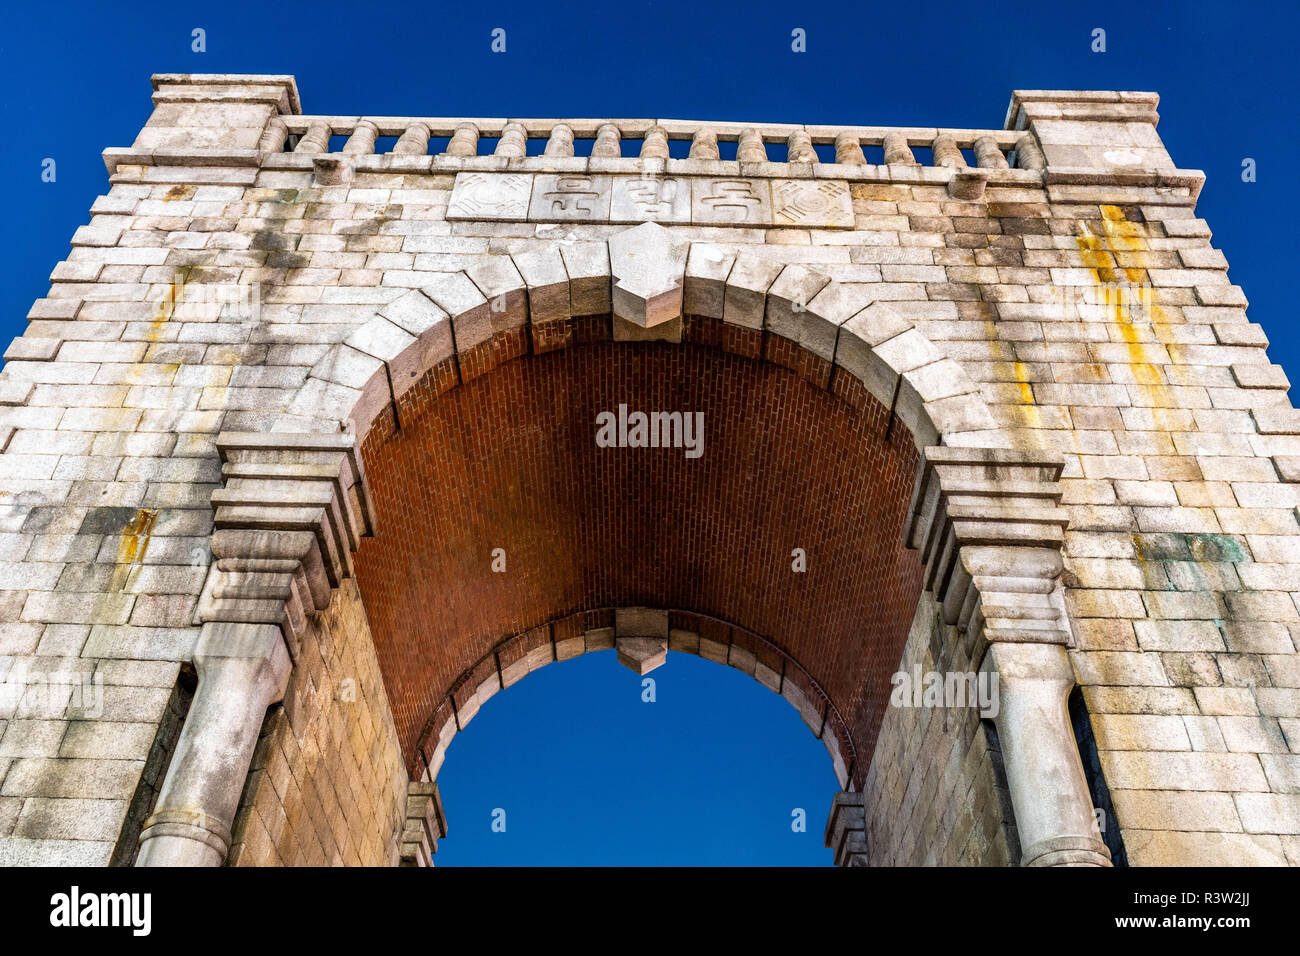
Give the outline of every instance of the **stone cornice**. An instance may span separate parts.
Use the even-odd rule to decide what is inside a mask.
[[[191,74],[169,73],[152,75],[151,81],[154,91],[153,100],[155,104],[165,102],[202,103],[264,103],[275,105],[282,114],[301,114],[301,105],[294,75],[258,74]]]
[[[307,617],[328,606],[331,591],[352,574],[351,555],[373,528],[374,514],[354,436],[345,434],[222,432],[215,440],[222,460],[223,487],[213,491],[214,531],[211,543],[216,565],[198,607],[201,622],[270,623],[280,626],[294,658]]]
[[[945,624],[957,627],[978,645],[986,642],[1072,643],[1061,592],[1062,550],[1069,513],[1060,506],[1062,459],[1053,453],[1023,450],[937,447],[927,449],[915,492],[907,536],[908,545],[919,550],[925,566],[924,586],[935,594]]]

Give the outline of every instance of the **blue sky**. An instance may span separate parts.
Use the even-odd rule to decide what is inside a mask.
[[[306,113],[662,117],[848,124],[1000,127],[1012,88],[1156,90],[1162,95],[1160,132],[1177,165],[1208,173],[1199,208],[1271,339],[1273,360],[1300,374],[1288,295],[1298,194],[1286,170],[1300,152],[1295,115],[1294,41],[1300,21],[1296,4],[1088,3],[927,4],[653,3],[423,3],[403,9],[322,1],[310,4],[11,4],[0,26],[0,75],[7,148],[0,152],[11,225],[0,238],[7,280],[0,289],[0,339],[16,336],[96,195],[108,189],[100,150],[129,144],[150,113],[149,74],[156,72],[295,73]],[[544,670],[494,699],[454,745],[441,780],[453,834],[439,853],[439,863],[679,863],[826,864],[819,833],[834,785],[824,749],[777,698],[736,672],[677,655],[658,673],[658,701],[643,705],[637,678],[603,654]],[[790,811],[808,809],[808,833],[791,833]],[[490,32],[506,29],[507,53],[490,52]],[[206,30],[206,53],[191,53],[191,30]],[[807,31],[807,53],[790,51],[794,28]],[[1106,29],[1107,52],[1090,51],[1092,30]],[[507,810],[506,834],[490,831],[495,808]],[[41,163],[56,160],[57,182],[41,182]],[[1257,182],[1241,181],[1242,160],[1257,163]]]

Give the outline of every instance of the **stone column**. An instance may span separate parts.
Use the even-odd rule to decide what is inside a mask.
[[[1065,701],[1075,681],[1066,648],[1072,640],[1060,580],[1063,567],[1062,548],[1068,516],[1060,506],[1060,457],[1033,450],[930,447],[914,496],[909,545],[922,549],[926,587],[934,591],[943,619],[967,640],[966,656],[998,675],[998,712],[995,718],[1022,849],[1022,866],[1111,865],[1100,835]]]
[[[267,708],[282,699],[292,665],[279,627],[272,625],[205,623],[193,657],[200,680],[155,809],[143,828],[137,866],[217,866],[223,864],[230,846],[232,824]]]
[[[999,643],[991,645],[981,669],[997,674],[999,708],[995,719],[1021,846],[1021,866],[1111,866],[1110,855],[1102,841],[1067,709],[1067,698],[1075,680],[1065,649],[1056,644]]]

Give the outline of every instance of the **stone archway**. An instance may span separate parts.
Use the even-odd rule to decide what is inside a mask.
[[[390,304],[322,359],[272,432],[221,434],[224,488],[215,493],[214,569],[200,606],[199,693],[155,812],[142,836],[142,863],[221,862],[261,712],[282,694],[304,630],[346,578],[359,577],[409,773],[432,779],[452,734],[531,652],[559,660],[561,643],[591,633],[588,607],[647,607],[663,617],[664,633],[610,636],[671,640],[672,608],[684,607],[763,643],[727,640],[728,652],[759,676],[761,663],[827,744],[843,788],[860,791],[893,666],[923,587],[983,660],[1019,688],[1008,709],[1036,738],[1009,727],[1004,750],[1028,862],[1105,862],[1063,707],[1072,680],[1062,647],[1070,638],[1060,598],[1059,463],[1045,456],[985,447],[993,420],[966,374],[888,307],[811,269],[669,241],[664,229],[649,223],[609,239],[518,255],[495,255]],[[612,400],[615,380],[653,408],[675,382],[696,385],[685,397],[726,418],[725,389],[759,396],[789,459],[816,455],[808,439],[824,428],[850,457],[843,472],[831,460],[807,462],[805,506],[793,524],[822,530],[819,541],[847,539],[850,564],[819,593],[783,597],[736,611],[753,566],[692,591],[689,575],[644,586],[635,574],[609,577],[610,555],[596,551],[587,570],[595,577],[494,596],[482,534],[468,535],[440,553],[429,544],[430,524],[453,530],[472,513],[414,500],[433,475],[461,477],[452,458],[430,459],[428,449],[446,450],[471,418],[502,438],[510,413],[569,442],[491,462],[485,471],[508,480],[563,461],[567,481],[582,473],[570,457],[594,449],[572,427]],[[744,489],[725,485],[737,468],[722,468],[719,480],[694,482],[624,463],[621,479],[605,486],[615,499],[674,488],[722,541],[753,519],[770,520],[779,508],[727,511]],[[394,617],[412,617],[411,569],[433,570],[449,601],[458,589],[471,593],[470,611],[440,635],[425,612],[413,640],[401,638]],[[663,524],[630,521],[579,493],[552,532],[590,547]],[[586,376],[588,385],[557,419],[539,418],[544,401]],[[778,523],[759,530],[768,566],[788,561]],[[543,545],[536,541],[512,548],[527,568],[542,568]],[[463,503],[487,501],[481,477],[455,489]],[[481,454],[517,451],[516,435],[480,443]],[[869,617],[882,631],[874,640],[854,641],[851,631]],[[761,447],[752,428],[730,453]],[[1049,805],[1040,800],[1046,785],[1065,795]],[[799,502],[778,480],[778,503]],[[899,559],[906,546],[918,550],[909,567]],[[853,477],[863,484],[857,497],[844,491]],[[462,402],[476,403],[469,418],[455,412]],[[539,592],[560,596],[552,605],[535,601]],[[898,606],[882,615],[882,595]]]

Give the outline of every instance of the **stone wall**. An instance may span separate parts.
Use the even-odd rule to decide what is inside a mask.
[[[991,721],[983,720],[977,707],[890,706],[884,715],[873,761],[863,789],[868,860],[874,866],[925,866],[1014,865],[1019,861],[1019,847],[1012,810]],[[938,619],[938,610],[932,600],[922,598],[897,670],[908,675],[976,670],[976,665]]]

